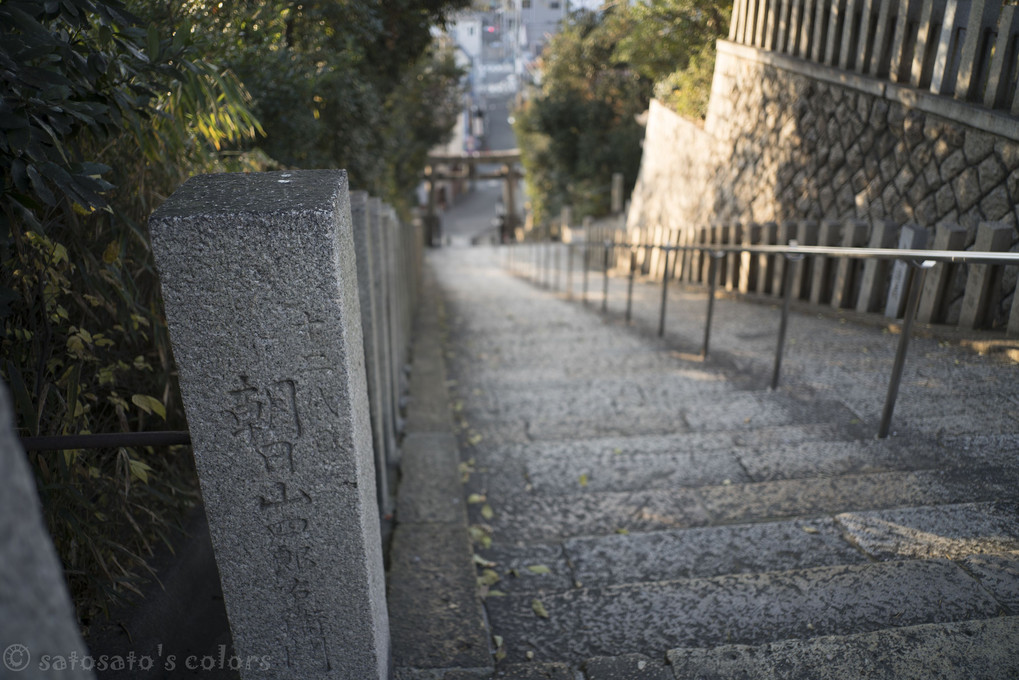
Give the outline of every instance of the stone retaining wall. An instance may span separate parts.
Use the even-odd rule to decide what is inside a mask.
[[[720,41],[709,114],[703,130],[654,102],[649,115],[640,177],[634,191],[628,225],[631,237],[653,242],[688,242],[696,228],[711,224],[761,224],[776,222],[862,219],[870,223],[918,224],[928,232],[927,244],[933,244],[938,225],[958,225],[966,231],[962,248],[973,248],[980,222],[1004,224],[1012,229],[1006,250],[1019,250],[1019,120],[1015,120],[1014,135],[997,134],[931,113],[931,106],[911,107],[899,86],[893,92],[877,80],[772,54],[752,47]],[[1012,305],[1017,273],[1010,266],[997,278],[992,306],[981,323],[994,327],[1006,325]],[[961,267],[945,290],[944,320],[953,324],[959,317],[967,273]]]

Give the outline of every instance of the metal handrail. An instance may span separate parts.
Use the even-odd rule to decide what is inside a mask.
[[[577,246],[583,247],[584,275],[582,301],[586,303],[587,283],[591,247],[605,247],[602,313],[608,312],[608,285],[610,250],[620,248],[631,252],[627,291],[626,322],[630,322],[637,250],[660,250],[665,253],[658,330],[659,337],[664,336],[668,289],[670,256],[673,251],[707,253],[709,258],[708,284],[710,289],[701,356],[708,356],[714,301],[717,288],[717,261],[729,253],[781,255],[786,259],[782,312],[770,387],[774,390],[778,387],[792,297],[793,281],[800,262],[807,256],[820,256],[836,258],[898,260],[907,262],[910,266],[910,274],[906,290],[906,309],[878,431],[879,439],[888,436],[925,274],[937,263],[1008,265],[1019,266],[1019,253],[823,246],[803,246],[793,240],[787,245],[733,245],[711,244],[696,245],[638,244],[606,240],[601,242],[587,241],[567,244],[570,262],[567,279],[572,275],[572,249]],[[515,246],[538,245],[532,242],[511,244]],[[540,269],[538,275],[544,278]]]
[[[43,451],[85,449],[103,449],[108,448],[189,445],[191,440],[189,431],[177,431],[128,432],[38,436],[20,438],[21,446],[27,451]]]

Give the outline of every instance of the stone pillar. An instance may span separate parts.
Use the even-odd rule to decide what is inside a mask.
[[[869,312],[880,311],[887,294],[889,272],[891,267],[891,262],[887,260],[868,259],[863,262],[862,278],[860,289],[856,304],[856,312]],[[898,225],[888,221],[879,221],[874,224],[868,244],[869,248],[893,248],[898,238]]]
[[[770,285],[771,281],[771,273],[775,257],[774,255],[758,254],[757,275],[757,279],[756,292],[762,294],[771,291]],[[760,241],[761,245],[777,245],[778,225],[774,222],[769,222],[761,225],[761,236]]]
[[[909,264],[900,260],[892,264],[887,302],[885,308],[885,316],[891,318],[900,318],[904,314],[906,302],[906,289],[909,276]],[[920,226],[913,224],[906,224],[902,228],[899,235],[898,249],[921,249],[926,247],[927,239],[927,232]]]
[[[389,490],[386,442],[383,413],[383,389],[381,383],[381,365],[378,320],[379,311],[374,288],[373,238],[379,238],[369,230],[368,217],[368,195],[362,191],[350,192],[351,215],[357,266],[357,277],[368,391],[377,486],[380,505],[384,513],[391,512],[392,506]]]
[[[777,296],[783,294],[783,287],[785,267],[787,263],[785,256],[781,255],[777,255],[773,257],[772,267],[771,288],[772,294]],[[790,240],[796,239],[796,232],[797,226],[795,222],[785,221],[778,225],[776,232],[776,241],[775,245],[784,246],[788,246]]]
[[[945,298],[949,284],[958,267],[952,263],[938,262],[926,275],[923,289],[918,308],[917,319],[924,323],[936,323],[942,321],[947,302]],[[967,233],[966,229],[958,225],[943,224],[936,227],[933,250],[964,250]]]
[[[742,263],[739,252],[730,252],[726,254],[725,287],[725,291],[734,291],[738,289],[740,278],[740,266]],[[738,245],[742,243],[743,237],[743,226],[737,222],[728,227],[728,232],[726,240],[726,245]]]
[[[385,444],[388,462],[393,465],[399,461],[399,451],[396,438],[398,413],[393,409],[397,399],[393,396],[392,363],[392,355],[390,349],[390,337],[391,333],[387,302],[390,290],[388,254],[383,226],[383,206],[380,199],[372,197],[367,202],[367,219],[368,227],[372,234],[373,287],[378,313],[378,344],[380,359],[380,387]]]
[[[339,170],[203,175],[186,181],[152,216],[149,223],[193,449],[237,656],[269,656],[270,670],[241,671],[244,678],[388,678],[390,665],[389,636],[353,236],[346,173]]]
[[[792,295],[794,299],[802,299],[809,296],[810,284],[814,267],[814,258],[807,257],[800,261],[798,271],[794,273]],[[804,246],[811,245],[818,245],[819,225],[815,220],[802,220],[797,225],[796,238],[799,244]]]
[[[812,267],[812,279],[809,294],[809,299],[812,304],[820,304],[827,303],[830,299],[834,274],[832,264],[832,258],[825,256],[814,256]],[[838,246],[841,242],[842,224],[836,221],[826,220],[821,223],[818,234],[818,245],[825,246]]]
[[[848,258],[839,258],[835,268],[835,276],[830,303],[831,307],[836,309],[855,306],[853,296],[858,283],[858,273],[863,265],[861,261]],[[862,247],[866,245],[869,234],[869,224],[861,220],[850,219],[843,224],[843,233],[841,245],[845,247]]]
[[[996,275],[1000,270],[999,266],[983,264],[974,264],[969,266],[959,323],[960,327],[973,329],[986,325],[989,310],[994,306],[998,296]],[[973,251],[997,252],[1006,251],[1012,243],[1013,228],[1003,223],[983,222],[979,225]]]
[[[622,173],[613,173],[611,184],[610,208],[613,215],[618,215],[622,213],[624,200],[623,196],[624,186]]]
[[[756,283],[757,279],[757,257],[748,252],[742,252],[740,255],[739,278],[738,289],[740,293],[748,293],[752,282]],[[759,224],[749,224],[743,229],[742,238],[742,246],[759,245],[761,236],[761,228]]]
[[[4,470],[0,498],[0,599],[0,676],[34,678],[49,675],[40,664],[44,656],[66,658],[73,654],[79,659],[87,654],[64,578],[64,573],[44,522],[34,477],[16,433],[12,407],[6,386],[0,383],[0,469]],[[81,679],[94,678],[93,672],[74,667],[69,670],[54,672],[55,676]]]

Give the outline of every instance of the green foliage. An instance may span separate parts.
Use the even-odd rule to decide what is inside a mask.
[[[686,68],[671,73],[655,85],[655,97],[681,115],[692,120],[701,120],[706,118],[714,71],[715,57],[715,47],[712,42],[704,45],[700,53],[691,59]]]
[[[524,104],[516,113],[515,131],[521,148],[535,220],[542,221],[557,213],[563,205],[572,205],[576,217],[605,215],[610,208],[611,179],[614,172],[623,172],[626,189],[632,188],[639,166],[642,130],[635,119],[648,105],[651,83],[618,57],[615,46],[633,29],[630,17],[624,9],[618,8],[601,14],[584,11],[573,13],[570,21],[545,49],[541,93]]]
[[[209,37],[209,48],[238,75],[254,98],[253,107],[267,134],[259,143],[268,155],[286,165],[300,167],[342,167],[348,171],[352,185],[379,195],[398,206],[406,203],[417,181],[425,154],[446,136],[453,125],[446,114],[449,103],[457,98],[456,82],[461,78],[448,57],[431,49],[430,26],[442,23],[446,12],[467,5],[467,0],[398,0],[383,2],[355,2],[351,0],[307,0],[299,4],[285,0],[190,0],[182,8],[201,34]],[[419,165],[407,167],[409,158]]]
[[[216,149],[254,135],[258,126],[245,104],[245,93],[236,78],[195,57],[189,33],[146,27],[116,0],[62,0],[58,2],[6,2],[0,5],[0,166],[3,170],[0,212],[4,238],[0,242],[0,375],[11,389],[19,428],[28,435],[142,430],[150,424],[184,427],[153,264],[143,223],[148,213],[188,174],[222,167]],[[115,451],[30,453],[48,523],[83,623],[125,591],[133,590],[145,571],[145,556],[197,497],[188,454],[122,449]]]
[[[614,172],[623,172],[625,192],[631,191],[639,168],[642,131],[634,118],[646,109],[653,92],[683,115],[701,119],[706,112],[713,71],[715,41],[727,29],[731,3],[727,0],[647,0],[606,5],[602,12],[576,11],[545,50],[540,90],[516,112],[515,129],[527,172],[528,188],[536,223],[551,218],[564,204],[573,206],[575,218],[605,215],[609,209],[611,177]]]
[[[258,171],[279,165],[348,167],[356,184],[394,200],[414,186],[427,149],[449,132],[457,107],[459,73],[447,56],[430,51],[429,25],[467,0],[397,0],[393,2],[242,0],[167,2],[151,0],[0,0],[0,349],[0,376],[10,386],[21,433],[30,435],[185,428],[145,219],[189,175],[227,170]],[[187,451],[123,450],[30,454],[49,525],[83,623],[136,585],[146,570],[146,556],[197,498],[197,484]]]

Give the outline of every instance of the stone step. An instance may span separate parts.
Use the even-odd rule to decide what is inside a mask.
[[[474,504],[468,509],[471,522],[486,526],[495,542],[505,544],[559,541],[568,538],[605,535],[622,531],[643,532],[716,525],[811,517],[857,511],[992,500],[1019,501],[1019,489],[1008,480],[982,469],[979,476],[969,476],[967,470],[916,470],[847,475],[833,478],[819,477],[739,484],[654,490],[546,495],[524,493],[505,498],[490,498],[486,505]],[[489,517],[481,514],[487,506]]]
[[[486,605],[493,634],[502,636],[508,662],[525,660],[529,651],[537,661],[579,662],[588,657],[637,653],[659,658],[665,650],[683,647],[713,647],[725,644],[756,645],[783,639],[866,632],[904,626],[992,618],[1008,611],[985,588],[983,584],[950,560],[927,560],[830,567],[578,590],[537,596],[526,594],[487,599]]]
[[[689,398],[672,403],[656,403],[641,407],[605,401],[595,408],[592,400],[585,399],[576,404],[568,400],[536,401],[533,406],[515,408],[486,413],[470,412],[463,418],[472,426],[479,429],[523,423],[528,440],[571,440],[579,437],[621,436],[728,430],[747,430],[770,426],[827,422],[839,424],[858,422],[856,415],[839,402],[830,400],[798,400],[760,392],[739,392],[735,391]]]
[[[883,471],[936,468],[939,458],[937,449],[927,446],[911,448],[893,440],[865,440],[861,441],[818,441],[789,446],[771,446],[731,447],[670,454],[654,454],[602,452],[586,456],[545,456],[532,458],[525,463],[526,473],[536,493],[573,493],[578,491],[581,478],[586,491],[653,489],[728,483],[755,482],[814,476],[832,476]]]
[[[931,678],[965,678],[973,680],[992,680],[1019,677],[1019,617],[1008,616],[981,620],[919,625],[843,636],[824,636],[808,639],[783,640],[762,645],[724,645],[708,649],[681,648],[668,651],[668,659],[676,678],[709,678],[713,680],[855,680],[859,678],[894,678],[898,680],[927,680]]]
[[[812,519],[576,538],[553,544],[538,544],[519,547],[497,545],[477,553],[493,564],[490,568],[502,578],[493,588],[502,593],[558,592],[575,587],[601,587],[633,583],[683,579],[909,559],[938,559],[970,560],[977,571],[985,561],[1013,560],[1012,552],[1019,551],[1019,508],[1015,504],[986,502],[847,513]],[[1004,601],[1014,601],[1002,594]]]
[[[714,431],[536,441],[520,442],[527,437],[522,425],[497,429],[486,427],[480,440],[472,440],[473,428],[464,431],[462,448],[475,463],[466,484],[467,494],[514,494],[541,490],[545,486],[579,491],[579,476],[588,470],[571,471],[571,461],[610,460],[612,473],[622,480],[631,479],[626,488],[639,489],[666,486],[662,479],[685,480],[691,484],[721,483],[727,479],[731,481],[750,481],[733,453],[755,447],[780,447],[815,442],[850,440],[860,436],[862,428],[852,425],[841,427],[825,422],[803,425],[783,425],[731,432]],[[561,470],[558,483],[528,474],[527,467],[533,460]],[[596,475],[589,474],[590,490],[600,489],[607,478],[604,471]],[[684,464],[687,456],[694,456],[711,468],[705,471]],[[618,469],[632,458],[641,463],[641,468]],[[650,470],[644,475],[644,462]],[[658,456],[667,462],[657,463]]]

